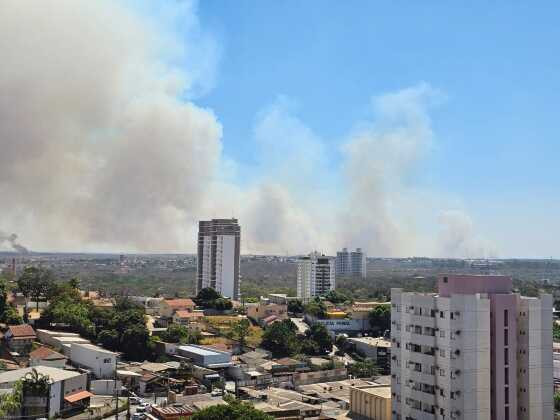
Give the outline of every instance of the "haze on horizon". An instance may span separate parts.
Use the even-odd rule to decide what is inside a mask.
[[[0,251],[21,245],[37,251],[195,252],[197,220],[237,216],[242,228],[242,253],[295,254],[318,250],[332,254],[341,247],[363,247],[370,256],[487,257],[558,257],[556,238],[560,235],[557,158],[559,151],[554,115],[558,107],[560,57],[553,54],[560,31],[554,20],[560,6],[552,2],[537,10],[520,5],[489,5],[480,1],[464,6],[412,4],[405,6],[310,1],[305,3],[190,1],[31,1],[5,0],[0,5],[0,183]]]

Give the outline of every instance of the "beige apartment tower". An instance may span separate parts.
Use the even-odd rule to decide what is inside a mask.
[[[392,289],[391,331],[392,351],[391,363],[392,413],[394,420],[447,419],[490,420],[553,420],[552,296],[543,294],[539,298],[524,297],[512,292],[512,278],[501,276],[449,275],[438,278],[438,294],[405,293],[400,289]]]

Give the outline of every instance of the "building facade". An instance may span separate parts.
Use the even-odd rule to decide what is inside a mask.
[[[336,261],[336,276],[349,276],[365,278],[366,276],[366,256],[362,249],[358,248],[354,251],[349,251],[346,247],[341,251],[337,252]]]
[[[437,294],[404,293],[401,289],[392,289],[391,331],[392,351],[391,363],[393,415],[395,419],[458,419],[551,420],[553,415],[552,340],[552,297],[548,295],[532,298],[524,297],[512,292],[512,279],[504,276],[453,275],[439,277]]]
[[[316,252],[312,252],[309,256],[303,257],[298,260],[297,277],[297,297],[305,301],[317,296],[324,295],[335,288],[335,258],[321,255]]]
[[[237,219],[212,219],[211,221],[199,221],[197,273],[197,294],[201,289],[211,287],[224,296],[237,300],[239,299],[240,281],[239,269],[240,265],[240,228]]]
[[[97,379],[109,379],[114,377],[116,368],[117,358],[117,354],[108,350],[92,344],[77,344],[75,343],[71,345],[71,354],[70,358],[72,365],[89,370]]]
[[[389,386],[370,385],[368,386],[350,388],[350,411],[363,419],[374,420],[391,420],[391,390]]]

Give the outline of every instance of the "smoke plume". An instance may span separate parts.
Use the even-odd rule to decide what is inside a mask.
[[[220,47],[198,22],[195,2],[172,2],[154,23],[117,1],[46,0],[32,3],[16,0],[4,0],[0,6],[0,196],[7,199],[0,215],[0,225],[19,231],[37,249],[51,250],[166,251],[192,252],[195,248],[196,221],[203,218],[239,216],[243,231],[242,241],[244,252],[301,253],[316,249],[330,253],[343,246],[362,247],[371,255],[389,256],[439,253],[439,246],[423,247],[427,242],[418,231],[416,192],[408,183],[434,142],[428,110],[442,95],[426,83],[374,98],[370,120],[357,125],[342,141],[325,141],[297,117],[289,100],[282,97],[257,115],[253,138],[259,164],[244,171],[249,175],[244,183],[235,182],[235,163],[222,156],[222,126],[212,111],[196,105],[195,98],[212,88]],[[447,232],[441,239],[459,255],[472,247],[470,242]],[[0,240],[23,252],[15,235],[2,235]],[[180,23],[180,38],[172,31]]]
[[[8,234],[4,232],[0,231],[0,245],[7,243],[11,246],[12,249],[19,253],[26,254],[29,252],[27,248],[22,245],[17,241],[18,237],[16,234]]]

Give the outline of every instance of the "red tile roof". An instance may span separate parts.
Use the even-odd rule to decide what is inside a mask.
[[[84,391],[78,391],[68,395],[64,397],[65,400],[71,403],[73,403],[81,400],[87,398],[94,396],[93,394],[86,390],[82,390]]]
[[[46,347],[39,347],[39,348],[30,353],[29,355],[31,359],[39,359],[43,360],[47,359],[52,360],[62,359],[66,359],[66,356],[63,355],[57,352]]]
[[[165,301],[171,308],[176,309],[191,307],[195,306],[194,302],[190,299],[166,299]]]
[[[31,326],[27,324],[23,324],[21,325],[13,325],[8,327],[8,329],[11,333],[14,338],[36,338],[36,336],[35,332]]]

